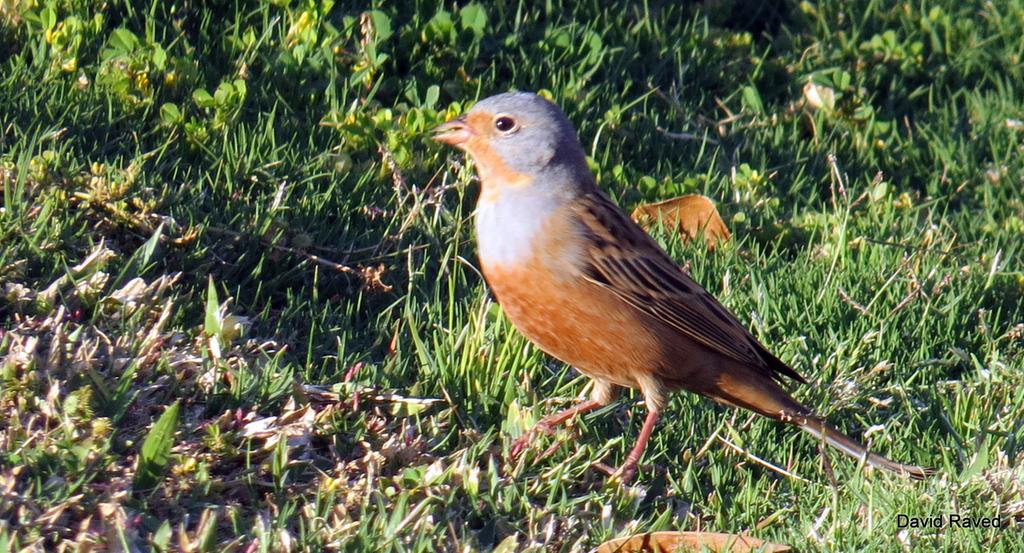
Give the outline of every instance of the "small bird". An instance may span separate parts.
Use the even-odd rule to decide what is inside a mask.
[[[480,101],[464,115],[434,128],[433,139],[465,151],[472,158],[482,187],[474,214],[479,258],[484,277],[510,322],[529,340],[546,353],[574,367],[594,381],[590,399],[545,418],[513,445],[510,454],[517,457],[538,432],[549,433],[555,425],[614,401],[620,388],[639,389],[648,412],[637,442],[613,476],[625,484],[634,476],[640,457],[671,392],[686,389],[723,404],[739,407],[800,428],[852,457],[863,458],[867,464],[919,479],[933,472],[929,469],[898,463],[875,454],[831,426],[793,398],[782,387],[785,377],[806,384],[802,377],[758,342],[734,315],[683,271],[666,252],[597,187],[574,127],[559,107],[534,93],[515,92],[496,95]]]

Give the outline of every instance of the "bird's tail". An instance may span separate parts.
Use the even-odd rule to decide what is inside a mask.
[[[871,453],[861,444],[828,424],[785,392],[775,381],[752,374],[743,367],[734,367],[720,374],[714,389],[703,393],[719,401],[751,410],[768,417],[797,426],[818,439],[854,458],[863,459],[869,465],[907,476],[914,479],[922,479],[935,472],[931,469],[898,463],[876,454]]]
[[[870,452],[863,445],[816,417],[808,417],[801,420],[797,425],[806,432],[844,453],[854,458],[863,459],[869,465],[919,480],[935,473],[934,469],[912,465],[902,464]]]

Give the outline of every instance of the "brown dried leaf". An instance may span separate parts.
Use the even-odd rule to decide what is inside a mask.
[[[713,202],[703,195],[692,194],[678,197],[637,207],[630,217],[648,230],[660,221],[668,228],[674,228],[678,230],[685,241],[691,240],[703,233],[708,248],[713,249],[718,243],[730,239],[731,233],[721,218]]]
[[[50,304],[54,303],[60,291],[76,280],[87,279],[105,267],[111,259],[116,258],[116,252],[106,247],[105,242],[101,241],[83,261],[69,270],[67,274],[63,275],[54,281],[49,287],[38,294],[38,298]]]
[[[664,531],[642,534],[611,540],[598,546],[594,553],[672,553],[676,552],[701,551],[739,553],[756,551],[768,553],[778,553],[791,551],[790,546],[771,543],[748,536],[732,534],[707,532],[687,532]]]
[[[311,441],[316,419],[316,412],[312,407],[307,405],[297,409],[293,399],[284,406],[282,415],[266,417],[253,420],[244,426],[241,433],[244,438],[265,440],[264,451],[271,451],[282,438],[286,439],[288,447],[304,447]]]
[[[825,109],[827,112],[833,110],[835,106],[835,91],[827,86],[818,85],[809,80],[803,88],[803,94],[806,102],[813,110]]]
[[[35,297],[35,292],[22,284],[13,282],[8,282],[4,284],[3,295],[4,299],[18,308],[31,302]]]

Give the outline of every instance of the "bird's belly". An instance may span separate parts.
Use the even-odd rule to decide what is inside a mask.
[[[579,370],[586,375],[622,386],[639,388],[637,377],[652,372],[659,363],[662,352],[661,344],[637,313],[608,291],[575,275],[557,274],[536,260],[512,270],[505,267],[483,266],[485,276],[505,314],[517,329],[540,349]]]

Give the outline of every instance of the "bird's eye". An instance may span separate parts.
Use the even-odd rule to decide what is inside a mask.
[[[515,120],[508,116],[501,116],[496,118],[494,123],[495,127],[498,131],[503,133],[507,133],[514,130],[517,126]]]

